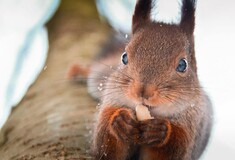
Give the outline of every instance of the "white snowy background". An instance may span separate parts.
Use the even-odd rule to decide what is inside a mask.
[[[198,74],[203,86],[210,96],[214,105],[215,117],[214,127],[209,145],[202,159],[205,160],[235,160],[235,115],[235,55],[235,1],[231,0],[198,0],[197,8],[195,36],[196,40],[196,53],[198,65]],[[7,86],[13,72],[15,64],[17,60],[17,56],[23,45],[24,40],[27,39],[27,34],[30,30],[29,26],[35,23],[35,18],[32,13],[39,13],[38,17],[43,15],[43,10],[44,12],[51,3],[53,7],[52,0],[24,0],[19,1],[15,0],[0,0],[0,128],[10,111],[12,105],[16,104],[27,90],[27,88],[42,68],[45,60],[47,48],[47,34],[42,24],[36,29],[32,44],[28,48],[28,55],[32,55],[39,63],[35,66],[35,70],[27,70],[22,69],[22,74],[18,77],[28,77],[28,82],[21,78],[13,84],[25,84],[19,89],[14,89],[15,95],[10,96],[20,95],[12,102],[6,102],[6,94]],[[130,25],[135,0],[97,0],[99,10],[110,22],[114,28],[119,29],[125,32],[130,32]],[[163,6],[169,11],[174,9],[173,1],[178,0],[164,0]],[[19,17],[29,17],[25,23],[15,20]],[[53,11],[55,9],[59,1],[55,1]],[[24,66],[36,64],[24,62]],[[10,5],[9,9],[1,5],[6,4]],[[38,51],[33,54],[30,54],[30,51]],[[35,7],[30,9],[30,4]],[[4,104],[11,104],[8,107]],[[113,17],[125,17],[123,18],[115,18]],[[10,18],[15,19],[10,22]],[[42,9],[37,10],[39,6]],[[37,48],[33,50],[33,46]],[[14,27],[14,25],[19,27]]]
[[[12,107],[18,103],[24,95],[29,87],[34,81],[44,66],[45,61],[47,56],[48,46],[48,39],[47,30],[44,26],[56,10],[59,4],[60,0],[0,0],[0,129],[5,122],[7,118],[11,111]]]
[[[215,113],[215,117],[214,128],[211,141],[207,151],[204,157],[205,160],[235,160],[235,92],[235,48],[235,1],[231,0],[198,0],[196,26],[196,30],[195,34],[196,40],[196,52],[198,64],[198,69],[199,77],[205,89],[209,94],[213,102]]]

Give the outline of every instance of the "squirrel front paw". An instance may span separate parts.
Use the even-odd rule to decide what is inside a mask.
[[[120,140],[125,143],[137,143],[138,139],[139,139],[140,135],[138,127],[138,121],[136,120],[134,115],[132,111],[128,109],[118,109],[112,116],[110,122],[111,131],[114,136],[119,140]]]
[[[141,121],[139,125],[140,133],[141,131],[141,136],[139,140],[139,144],[142,145],[148,145],[155,146],[159,147],[165,144],[166,144],[169,139],[171,131],[171,126],[169,121],[160,119],[148,119],[150,120]]]

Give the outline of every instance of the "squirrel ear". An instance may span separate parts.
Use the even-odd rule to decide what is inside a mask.
[[[138,28],[139,28],[143,25],[150,21],[150,14],[152,6],[152,0],[137,0],[137,2],[135,8],[134,14],[132,20],[132,33],[134,34]]]
[[[196,0],[183,0],[182,5],[182,14],[180,26],[189,36],[193,35],[195,23],[195,12],[196,4]]]

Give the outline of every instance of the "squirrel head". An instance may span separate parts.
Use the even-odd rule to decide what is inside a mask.
[[[184,104],[190,102],[190,100],[196,97],[200,94],[200,89],[197,74],[196,62],[194,50],[194,35],[193,37],[195,22],[195,7],[196,3],[195,0],[183,0],[181,11],[181,20],[179,24],[168,24],[152,21],[150,18],[153,0],[138,0],[135,9],[132,22],[132,36],[121,58],[123,64],[121,68],[122,72],[126,73],[132,77],[132,79],[129,83],[129,85],[124,87],[123,89],[128,98],[136,102],[152,107],[158,108],[158,106],[162,106],[161,110],[162,112],[164,107],[167,113],[169,109],[173,111],[172,106],[179,108]]]

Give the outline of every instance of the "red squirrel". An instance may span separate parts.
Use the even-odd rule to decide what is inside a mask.
[[[99,59],[104,65],[107,61],[115,67],[111,68],[106,67],[94,62],[89,71],[84,73],[89,77],[93,77],[88,80],[88,87],[93,96],[97,98],[101,95],[100,102],[100,108],[92,146],[92,152],[95,160],[195,160],[199,159],[206,147],[209,139],[212,125],[212,118],[213,114],[210,100],[202,88],[198,80],[194,46],[195,7],[196,3],[195,0],[183,0],[182,5],[181,23],[177,25],[150,21],[150,17],[152,0],[137,0],[132,21],[132,34],[129,42],[126,44],[124,53],[111,53],[108,55],[103,55]],[[151,119],[142,120],[138,120],[135,109],[139,105],[147,107],[152,117]],[[101,89],[103,92],[94,92],[93,85]],[[82,68],[76,68],[70,72],[82,72]]]

